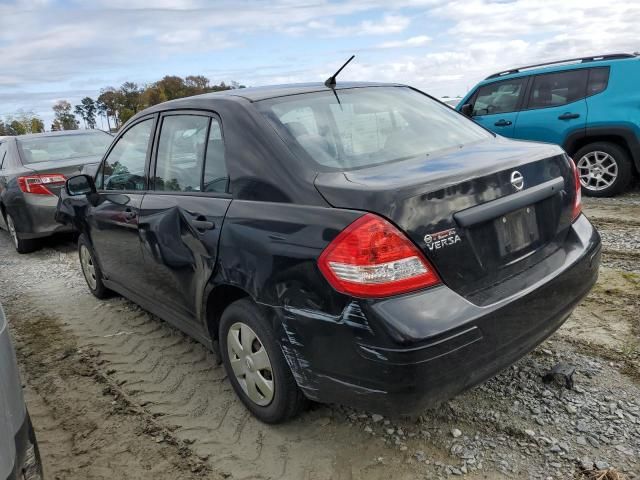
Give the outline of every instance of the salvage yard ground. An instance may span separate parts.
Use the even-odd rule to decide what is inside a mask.
[[[0,294],[16,343],[29,406],[39,439],[48,479],[252,479],[421,479],[463,475],[467,478],[580,478],[583,469],[614,467],[632,478],[640,472],[640,195],[635,191],[615,199],[585,199],[585,211],[601,232],[604,244],[603,268],[597,286],[562,328],[536,350],[492,380],[434,410],[425,411],[419,418],[390,419],[337,406],[316,406],[289,424],[269,427],[253,419],[236,398],[223,372],[206,349],[120,296],[100,302],[88,292],[79,267],[75,246],[70,238],[50,240],[44,249],[27,256],[16,254],[5,231],[0,233]],[[576,367],[573,390],[559,382],[543,383],[543,374],[560,361]]]

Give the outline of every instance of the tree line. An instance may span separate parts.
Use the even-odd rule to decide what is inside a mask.
[[[95,129],[98,117],[105,120],[109,131],[116,130],[131,117],[143,109],[169,100],[206,93],[246,87],[235,82],[228,85],[223,82],[213,85],[207,77],[199,75],[191,75],[183,78],[178,76],[165,76],[161,80],[142,86],[132,82],[125,82],[119,88],[109,87],[102,88],[97,98],[84,97],[78,105],[72,106],[67,100],[60,100],[53,107],[54,119],[50,127],[50,131],[71,130],[79,129],[81,120],[84,128]],[[41,132],[45,130],[43,121],[34,114],[20,113],[17,118],[7,118],[4,122],[0,120],[0,135],[16,135]]]

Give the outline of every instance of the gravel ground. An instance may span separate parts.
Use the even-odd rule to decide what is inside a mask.
[[[25,377],[27,399],[34,417],[49,478],[66,479],[123,478],[229,478],[344,479],[509,478],[555,479],[578,478],[583,470],[614,468],[634,479],[640,472],[640,251],[640,195],[636,192],[611,200],[585,200],[585,211],[601,229],[604,245],[604,266],[597,286],[556,334],[525,358],[490,381],[416,418],[390,418],[337,406],[316,406],[288,425],[266,426],[253,419],[235,398],[222,369],[214,364],[212,355],[194,341],[119,296],[102,302],[89,295],[81,275],[74,244],[68,237],[51,241],[41,250],[25,257],[12,252],[6,232],[0,232],[0,298],[10,319]],[[575,368],[572,388],[567,388],[566,375],[558,374],[545,383],[544,375],[558,363],[564,370]]]

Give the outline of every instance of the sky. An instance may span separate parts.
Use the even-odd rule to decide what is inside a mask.
[[[75,105],[85,96],[97,97],[101,88],[133,81],[143,85],[169,75],[205,75],[214,83],[235,81],[248,86],[297,82],[324,81],[353,53],[357,57],[342,73],[339,79],[407,83],[438,97],[464,95],[475,83],[492,73],[514,66],[584,55],[639,51],[640,0],[598,0],[346,0],[341,2],[326,0],[247,0],[225,1],[183,0],[0,0],[0,118],[25,110],[41,115],[48,129],[53,117],[51,105],[63,98]]]

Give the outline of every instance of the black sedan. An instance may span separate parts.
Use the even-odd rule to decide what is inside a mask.
[[[558,328],[596,281],[600,259],[600,236],[582,213],[579,183],[573,161],[557,146],[508,140],[486,130],[420,91],[401,85],[348,83],[336,86],[317,84],[244,89],[171,101],[140,112],[124,126],[106,154],[96,176],[69,178],[59,206],[58,219],[80,230],[79,251],[82,268],[90,290],[100,299],[116,290],[219,353],[235,391],[250,411],[265,422],[281,422],[299,411],[307,399],[348,404],[379,412],[409,413],[444,400],[492,376],[534,348]]]
[[[91,165],[98,163],[113,138],[110,134],[97,130],[56,132],[0,138],[0,227],[9,231],[18,253],[27,253],[37,248],[37,239],[70,229],[57,223],[54,218],[59,193],[65,182],[66,178],[88,170],[95,172],[95,167],[91,170]]]

